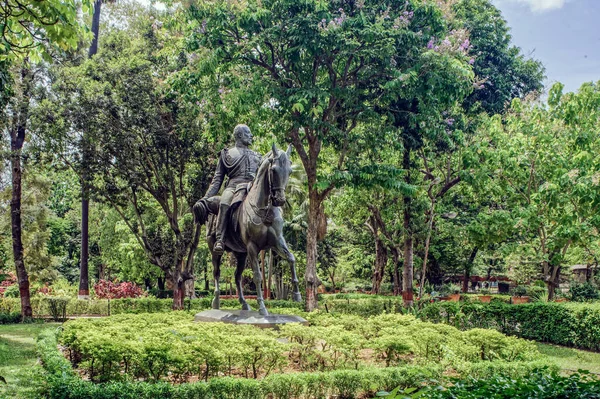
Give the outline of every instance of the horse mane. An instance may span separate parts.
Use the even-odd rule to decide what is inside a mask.
[[[269,160],[271,157],[273,152],[269,151],[263,158],[261,163],[257,171],[256,175],[252,184],[251,190],[255,187],[256,187],[259,180],[263,178],[269,166]],[[278,149],[278,153],[274,160],[279,159],[282,153],[286,152]]]

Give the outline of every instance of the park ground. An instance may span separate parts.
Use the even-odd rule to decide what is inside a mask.
[[[42,369],[37,358],[35,344],[38,335],[45,329],[55,329],[60,327],[60,323],[34,323],[24,324],[0,325],[0,375],[6,379],[6,384],[0,383],[0,398],[12,398],[27,399],[39,398],[44,386],[42,375]],[[547,356],[559,366],[565,374],[581,369],[600,374],[600,353],[585,351],[541,343],[537,343],[539,351]]]

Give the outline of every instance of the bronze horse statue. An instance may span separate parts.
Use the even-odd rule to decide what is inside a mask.
[[[292,170],[290,158],[291,146],[285,152],[277,149],[273,144],[272,151],[265,156],[249,189],[248,185],[238,186],[229,212],[227,233],[223,240],[227,252],[233,253],[237,261],[235,280],[239,300],[243,310],[251,310],[243,295],[241,277],[247,261],[252,268],[257,294],[258,310],[261,315],[268,315],[262,294],[262,277],[258,262],[258,256],[261,250],[272,249],[290,264],[292,279],[292,299],[297,302],[302,302],[295,266],[295,258],[288,248],[283,235],[283,220],[281,208],[285,202],[285,190]],[[215,196],[197,202],[193,207],[196,223],[207,224],[207,242],[212,255],[213,273],[215,285],[214,298],[212,304],[212,309],[220,309],[220,292],[219,283],[222,254],[214,253],[213,248],[216,241],[216,217],[219,207],[219,197]]]

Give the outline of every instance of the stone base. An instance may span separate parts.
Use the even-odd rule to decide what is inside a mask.
[[[257,311],[235,310],[223,310],[211,309],[199,313],[195,315],[195,322],[221,322],[233,324],[252,325],[262,328],[276,328],[282,325],[290,323],[300,323],[304,325],[308,325],[308,321],[299,316],[291,315],[270,314],[267,316],[260,315]]]

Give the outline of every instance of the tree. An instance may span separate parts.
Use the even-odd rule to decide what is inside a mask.
[[[432,230],[436,216],[436,207],[451,190],[462,182],[473,184],[476,179],[481,179],[483,170],[479,167],[481,159],[477,152],[479,141],[477,134],[480,118],[479,113],[495,114],[502,113],[513,98],[522,98],[542,89],[542,82],[544,78],[544,69],[540,62],[525,57],[518,48],[510,45],[509,29],[499,10],[488,0],[463,0],[455,2],[452,6],[453,15],[452,24],[455,29],[466,29],[470,36],[461,44],[468,52],[476,78],[475,89],[457,108],[445,110],[447,136],[452,138],[441,145],[436,141],[426,140],[418,151],[421,164],[416,166],[421,168],[427,187],[420,192],[427,194],[429,205],[423,262],[421,273],[421,288],[424,285]],[[473,259],[478,251],[472,251]]]
[[[348,180],[348,166],[371,143],[370,136],[384,135],[384,129],[356,129],[360,124],[378,117],[373,111],[385,98],[386,91],[399,96],[414,89],[418,90],[442,82],[436,71],[446,68],[452,93],[444,98],[452,98],[457,89],[467,92],[461,85],[471,88],[470,71],[465,58],[462,62],[455,56],[438,56],[427,50],[427,43],[434,37],[442,36],[446,29],[442,12],[435,4],[413,1],[388,6],[374,1],[358,1],[354,3],[287,0],[272,0],[265,2],[252,1],[242,7],[223,1],[191,6],[188,12],[193,28],[190,41],[192,50],[204,45],[212,50],[214,59],[226,68],[233,65],[245,68],[251,76],[251,85],[263,87],[264,97],[258,100],[270,105],[282,136],[291,141],[301,160],[307,175],[309,200],[307,243],[307,264],[305,276],[307,311],[317,307],[316,292],[319,282],[316,272],[318,231],[323,221],[323,204],[334,188]],[[421,94],[438,99],[430,89]]]
[[[81,188],[82,192],[81,207],[82,211],[81,230],[81,241],[80,274],[78,298],[82,299],[89,299],[89,265],[88,267],[89,257],[89,196],[87,184],[87,176],[84,169],[84,173],[81,177]],[[91,32],[93,36],[88,53],[88,57],[91,58],[97,53],[99,40],[100,26],[101,7],[104,0],[95,0],[93,4],[93,8]],[[82,153],[83,163],[87,162],[88,149],[85,146]]]
[[[154,22],[147,18],[140,25],[141,32],[114,31],[106,35],[105,46],[96,56],[80,65],[57,70],[53,87],[56,100],[45,102],[41,113],[45,123],[41,128],[51,133],[54,152],[59,154],[81,174],[83,168],[90,177],[89,183],[97,199],[108,204],[117,211],[145,253],[150,263],[160,268],[173,285],[174,295],[173,307],[178,310],[183,306],[184,282],[193,278],[193,256],[200,237],[200,228],[194,223],[191,208],[207,187],[208,175],[213,169],[211,154],[216,153],[213,143],[205,139],[203,126],[198,124],[198,107],[174,97],[169,82],[185,65],[185,58],[159,54],[158,41],[162,32]],[[75,145],[88,147],[89,157],[84,165],[70,149]]]
[[[504,122],[498,117],[493,118],[487,128],[490,132],[489,157],[494,175],[507,197],[516,220],[515,226],[520,232],[529,234],[533,239],[531,243],[535,250],[543,278],[548,288],[548,298],[552,299],[559,282],[560,275],[567,253],[571,247],[585,244],[598,235],[600,200],[600,164],[596,155],[600,144],[598,132],[597,119],[600,112],[600,90],[597,84],[584,84],[577,94],[562,94],[562,84],[555,84],[550,91],[547,106],[514,100],[511,109]]]
[[[10,138],[12,186],[11,213],[12,217],[11,226],[13,241],[13,254],[21,299],[21,313],[24,318],[32,316],[29,289],[29,280],[23,257],[22,227],[21,222],[22,166],[22,152],[28,127],[30,104],[35,83],[32,64],[43,59],[49,60],[54,52],[76,48],[83,31],[77,20],[77,9],[74,1],[65,2],[53,0],[40,2],[21,2],[9,0],[4,2],[0,15],[2,19],[0,26],[0,62],[16,62],[16,70],[12,77],[3,72],[10,70],[9,64],[0,69],[0,80],[3,86],[1,91],[5,96],[7,92],[6,86],[8,82],[13,85],[11,98],[3,109],[4,119],[8,121],[3,128]]]

